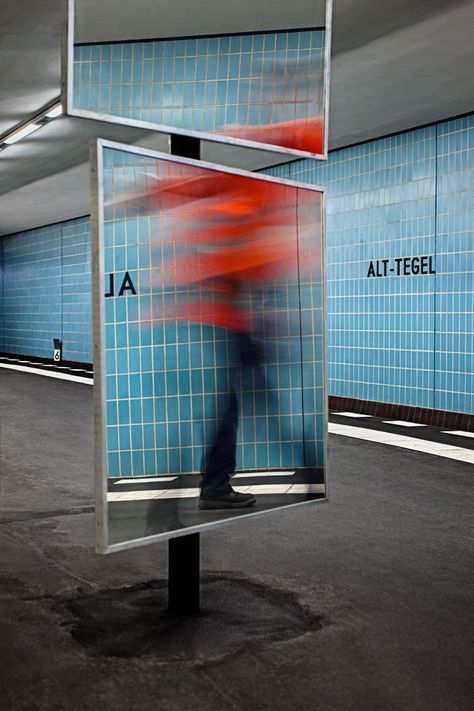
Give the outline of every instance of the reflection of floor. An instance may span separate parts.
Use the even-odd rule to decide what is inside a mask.
[[[197,497],[178,497],[174,499],[137,501],[114,502],[108,506],[109,540],[110,545],[190,527],[215,523],[233,518],[252,515],[277,508],[325,498],[323,494],[294,494],[289,496],[276,494],[260,495],[257,499],[257,504],[247,509],[204,511],[199,510]]]
[[[182,474],[173,476],[110,479],[108,498],[109,502],[156,499],[168,499],[183,498],[199,496],[199,490],[200,474]],[[232,485],[239,491],[258,495],[263,494],[278,494],[287,495],[313,493],[324,493],[324,486],[322,482],[322,473],[314,470],[277,470],[279,471],[249,472],[238,472],[232,478]]]
[[[113,544],[205,524],[210,524],[236,517],[256,514],[276,508],[324,498],[325,487],[322,483],[323,475],[321,470],[295,470],[289,471],[254,472],[240,472],[233,477],[232,482],[236,490],[257,495],[257,503],[247,509],[204,511],[199,510],[198,505],[200,474],[189,474],[172,477],[156,477],[132,479],[117,479],[109,481],[108,512],[109,544]]]

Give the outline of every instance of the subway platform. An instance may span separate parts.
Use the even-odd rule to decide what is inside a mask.
[[[474,437],[335,412],[330,418],[329,461],[330,503],[300,507],[209,531],[202,535],[202,613],[198,618],[166,615],[167,545],[159,544],[101,557],[94,553],[92,388],[86,383],[70,382],[4,368],[0,370],[1,403],[0,496],[0,708],[4,711],[86,711],[99,708],[178,711],[279,710],[298,709],[333,711],[468,711],[473,705],[473,475]]]

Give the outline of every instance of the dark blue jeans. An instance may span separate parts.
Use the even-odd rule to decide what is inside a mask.
[[[204,498],[216,498],[220,495],[224,495],[232,491],[230,479],[235,470],[238,420],[237,396],[233,388],[229,393],[227,406],[219,423],[216,436],[206,461],[206,472],[202,475],[201,488],[201,493]],[[262,360],[261,350],[257,342],[247,333],[236,333],[236,344],[238,357],[241,368],[248,368],[260,365]]]
[[[229,395],[229,401],[219,424],[215,440],[206,460],[206,471],[203,475],[201,483],[201,496],[210,498],[229,493],[232,489],[230,482],[230,478],[235,471],[238,418],[237,397],[233,390]]]

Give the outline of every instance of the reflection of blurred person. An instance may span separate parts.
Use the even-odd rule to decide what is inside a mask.
[[[324,67],[321,63],[320,49],[316,47],[311,50],[299,52],[297,58],[291,60],[286,55],[284,59],[262,60],[260,67],[254,59],[252,64],[254,76],[249,82],[251,99],[247,121],[241,124],[228,124],[216,127],[216,131],[239,139],[268,144],[318,155],[323,154],[325,145],[324,139],[323,92],[322,76]],[[267,116],[267,120],[262,120],[261,115]],[[268,111],[272,117],[269,121]]]
[[[241,372],[262,365],[260,349],[252,334],[259,330],[254,309],[256,294],[267,286],[274,290],[282,286],[285,290],[298,273],[299,259],[307,270],[311,268],[312,257],[306,247],[306,239],[313,234],[312,212],[302,220],[302,210],[305,200],[293,187],[262,178],[258,179],[231,173],[213,171],[183,164],[168,166],[169,174],[154,181],[144,194],[132,198],[133,203],[150,207],[159,207],[161,219],[157,239],[159,247],[153,273],[152,284],[161,296],[150,313],[152,320],[188,321],[224,329],[237,348],[237,370]],[[234,386],[230,382],[222,414],[218,416],[216,436],[205,458],[205,471],[202,477],[199,505],[202,509],[247,507],[255,503],[255,496],[234,491],[229,481],[235,469],[238,417],[237,397]]]
[[[324,152],[324,122],[322,117],[317,117],[294,119],[261,126],[228,126],[218,130],[222,133],[245,140],[279,146],[299,151],[313,153],[319,155]]]
[[[238,420],[237,396],[234,388],[231,386],[223,416],[218,423],[217,431],[214,442],[206,458],[206,470],[202,477],[199,504],[200,509],[235,508],[241,508],[250,506],[256,503],[255,495],[236,492],[230,484],[230,477],[234,474],[236,463],[236,455]],[[249,333],[245,332],[237,332],[236,337],[237,352],[240,368],[258,366],[261,362],[260,349]]]

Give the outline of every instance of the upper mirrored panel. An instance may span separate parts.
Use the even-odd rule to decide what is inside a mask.
[[[183,0],[172,3],[139,1],[129,4],[107,0],[70,0],[67,57],[67,110],[69,114],[167,132],[187,134],[205,139],[306,157],[325,158],[327,154],[328,64],[330,45],[330,0],[282,2],[244,0],[238,4],[212,0],[204,4]]]

